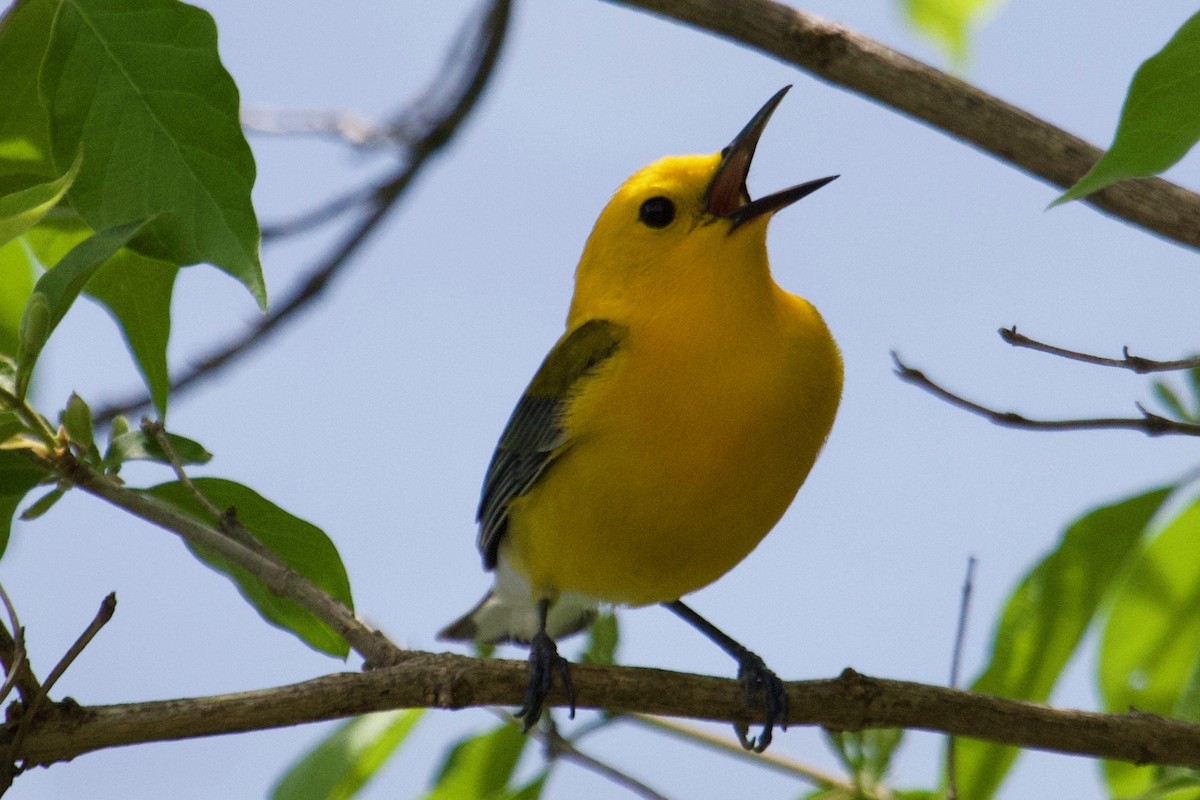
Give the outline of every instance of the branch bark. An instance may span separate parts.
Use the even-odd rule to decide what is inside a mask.
[[[402,665],[361,673],[341,673],[278,688],[211,697],[87,707],[65,702],[43,712],[30,728],[17,756],[30,764],[50,764],[104,748],[281,727],[389,709],[420,707],[458,708],[521,704],[527,679],[526,664],[520,661],[484,660],[449,654],[413,653]],[[848,669],[835,679],[788,682],[791,724],[818,725],[837,730],[898,727],[936,731],[1022,747],[1142,763],[1200,767],[1200,726],[1141,712],[1106,714],[1061,709],[922,684],[866,677]],[[651,669],[577,664],[572,669],[578,707],[747,723],[759,721],[744,705],[744,690],[738,681]],[[557,688],[548,702],[565,706],[565,698]],[[12,736],[8,729],[0,735],[0,747]]]
[[[766,0],[608,0],[617,4],[638,8],[712,32],[806,70],[817,77],[870,98],[932,126],[1030,174],[1063,189],[1072,185],[1096,163],[1102,150],[967,83],[828,20]],[[1084,201],[1109,214],[1185,246],[1200,249],[1200,195],[1155,177],[1121,182],[1088,196]]]

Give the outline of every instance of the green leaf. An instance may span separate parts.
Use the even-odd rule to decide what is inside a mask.
[[[23,453],[0,450],[0,556],[5,552],[10,536],[13,517],[19,504],[27,493],[50,474],[36,467]]]
[[[590,630],[588,645],[580,660],[585,663],[607,665],[615,664],[616,650],[619,640],[619,632],[618,623],[615,613],[610,609],[598,615]]]
[[[56,487],[45,494],[23,511],[20,515],[20,520],[26,522],[35,520],[42,516],[52,508],[66,493],[66,489],[60,487]]]
[[[121,421],[126,430],[122,433],[116,434],[117,424],[114,420],[113,431],[103,460],[107,468],[116,469],[123,463],[133,460],[146,460],[169,465],[171,462],[155,437],[148,434],[141,429],[127,430],[128,422]],[[167,433],[168,440],[174,453],[185,466],[206,464],[211,460],[212,454],[196,441],[173,433]]]
[[[17,240],[0,247],[0,354],[15,356],[18,349],[20,320],[29,295],[34,284],[34,265],[21,241]]]
[[[1044,703],[1112,588],[1137,554],[1148,524],[1173,489],[1161,488],[1092,510],[1070,525],[1057,547],[1025,577],[1010,596],[994,634],[991,659],[984,672],[971,687],[974,692]],[[962,800],[981,800],[992,797],[1017,756],[1017,749],[975,740],[956,739],[958,794]]]
[[[943,48],[954,63],[962,64],[968,56],[970,33],[981,24],[983,19],[997,4],[997,0],[903,0],[903,9],[910,23],[920,32]]]
[[[238,521],[266,547],[292,568],[349,608],[353,608],[349,582],[339,554],[331,541],[320,529],[290,514],[243,485],[219,478],[196,478],[192,481],[211,503],[221,509],[235,508]],[[344,658],[349,654],[348,645],[340,635],[310,612],[293,602],[274,595],[259,579],[217,554],[188,547],[203,562],[232,579],[242,594],[267,622],[292,632],[315,650]],[[208,524],[215,522],[188,489],[178,481],[149,488],[146,493]]]
[[[1158,174],[1178,162],[1200,138],[1200,12],[1184,23],[1162,50],[1144,62],[1135,73],[1129,88],[1112,145],[1096,164],[1071,188],[1052,203],[1051,207],[1089,194],[1121,180]]]
[[[1176,419],[1182,420],[1186,420],[1190,419],[1190,415],[1184,407],[1179,397],[1169,384],[1162,381],[1156,381],[1152,386],[1152,390],[1159,401]]]
[[[95,443],[92,413],[86,402],[76,393],[72,393],[67,406],[60,416],[60,420],[70,439],[80,450],[87,461],[94,464],[100,460],[98,448]]]
[[[848,771],[853,776],[854,782],[866,795],[872,795],[887,775],[893,755],[903,739],[903,731],[899,729],[869,729],[857,732],[824,730],[825,738]]]
[[[422,716],[423,708],[373,713],[348,720],[291,766],[272,791],[271,800],[348,800],[356,795],[404,741]]]
[[[9,7],[0,21],[0,75],[4,76],[4,91],[0,93],[0,174],[37,174],[51,179],[55,172],[50,156],[49,119],[38,94],[38,76],[42,58],[47,48],[56,7],[50,0],[25,0]]]
[[[96,270],[147,224],[145,220],[125,224],[109,230],[97,232],[76,246],[38,280],[28,300],[19,330],[20,342],[18,350],[17,395],[23,398],[38,356],[53,331]]]
[[[71,163],[82,148],[83,166],[67,198],[92,229],[103,230],[136,219],[157,218],[131,246],[145,255],[183,265],[210,262],[243,283],[265,310],[266,296],[259,256],[260,233],[250,197],[256,165],[239,123],[239,91],[218,58],[216,26],[207,12],[174,0],[70,0],[60,3],[49,48],[42,63],[40,89],[50,116],[54,159],[57,164]]]
[[[86,286],[86,292],[107,309],[120,328],[146,384],[160,418],[166,419],[170,380],[167,362],[167,347],[171,328],[170,310],[173,287],[179,270],[175,265],[144,256],[124,248],[97,271]]]
[[[1099,655],[1099,686],[1105,710],[1124,711],[1133,708],[1170,717],[1186,704],[1185,697],[1200,663],[1200,498],[1167,523],[1133,567],[1116,596],[1101,641]],[[1157,770],[1112,762],[1105,765],[1111,791],[1118,796],[1133,796],[1150,788]]]
[[[434,787],[422,800],[511,800],[513,793],[509,788],[509,783],[528,738],[514,724],[504,724],[488,732],[459,741],[449,753],[436,778]]]
[[[62,176],[47,182],[36,175],[0,175],[0,245],[10,242],[35,225],[60,201],[76,177],[82,161],[77,157],[71,166]]]

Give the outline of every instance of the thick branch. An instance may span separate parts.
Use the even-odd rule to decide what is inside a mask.
[[[1075,183],[1100,158],[1101,150],[969,84],[897,52],[840,25],[768,0],[609,0],[685,22],[765,52],[828,81],[864,95],[933,126],[1064,190]],[[1090,195],[1085,201],[1108,213],[1192,248],[1200,248],[1200,195],[1158,178],[1125,181]]]
[[[528,678],[524,661],[481,660],[450,654],[415,653],[401,665],[371,672],[336,674],[293,685],[232,695],[121,705],[85,707],[63,705],[47,710],[31,728],[18,756],[31,764],[47,764],[108,747],[274,728],[396,708],[427,707],[454,708],[521,704]],[[1016,746],[1143,763],[1200,767],[1200,726],[1145,713],[1107,714],[1067,710],[908,682],[870,678],[848,670],[836,679],[788,683],[790,720],[793,725],[819,725],[838,730],[897,727],[938,731]],[[738,681],[640,668],[579,665],[572,668],[579,707],[745,723],[757,721],[744,704],[744,690]],[[556,690],[550,701],[562,706],[566,699]],[[0,735],[0,746],[9,734]]]

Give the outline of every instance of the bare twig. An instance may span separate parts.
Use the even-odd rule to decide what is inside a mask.
[[[560,759],[571,762],[628,790],[637,796],[649,800],[667,800],[666,797],[639,780],[609,764],[583,752],[571,741],[561,736],[552,720],[545,730],[536,727],[529,732],[545,745],[547,760]]]
[[[30,766],[27,762],[20,767],[16,767],[22,745],[35,721],[43,703],[54,685],[105,624],[111,619],[116,607],[116,593],[111,593],[103,599],[97,614],[52,670],[38,693],[23,711],[17,722],[16,728],[7,749],[7,753],[0,767],[0,793],[10,785],[13,778]]]
[[[350,260],[390,214],[417,175],[456,133],[483,93],[498,61],[510,18],[511,0],[492,0],[481,25],[468,36],[469,46],[463,45],[470,53],[468,64],[453,64],[453,72],[463,74],[462,81],[448,83],[446,73],[439,75],[433,83],[446,104],[414,115],[429,120],[420,138],[412,143],[406,163],[369,191],[366,213],[344,236],[332,250],[270,314],[257,320],[241,335],[218,347],[195,363],[172,381],[172,392],[177,395],[261,345],[324,293]],[[95,414],[97,424],[107,423],[117,416],[133,413],[150,406],[149,396],[140,394],[106,405]]]
[[[408,143],[397,140],[395,127],[376,125],[357,113],[344,110],[315,110],[247,108],[242,110],[241,123],[249,132],[285,136],[315,136],[332,139],[359,149],[395,148]]]
[[[900,379],[919,387],[952,405],[983,417],[998,425],[1029,430],[1079,430],[1118,429],[1138,431],[1150,436],[1173,434],[1192,436],[1200,436],[1200,424],[1172,420],[1149,412],[1139,404],[1138,408],[1143,416],[1136,418],[1104,418],[1053,420],[1043,420],[1031,419],[1017,413],[998,411],[966,399],[948,390],[931,380],[922,371],[906,366],[893,351],[892,356],[896,364],[895,372]]]
[[[975,87],[835,23],[770,0],[610,0],[693,25],[758,50],[924,122],[1062,189],[1073,185],[1101,156],[1100,149]],[[1156,178],[1124,181],[1089,195],[1084,202],[1187,247],[1200,248],[1200,195]]]
[[[746,750],[738,743],[726,737],[720,737],[694,727],[667,719],[638,713],[619,715],[618,719],[628,720],[648,728],[666,733],[686,741],[762,767],[768,768],[792,778],[798,778],[819,789],[832,789],[852,794],[856,787],[834,775],[770,751],[759,754]]]
[[[998,329],[999,336],[1007,343],[1015,347],[1025,348],[1091,364],[1127,369],[1140,374],[1155,372],[1186,370],[1200,367],[1200,357],[1166,361],[1154,360],[1130,354],[1128,346],[1123,348],[1123,356],[1119,359],[1104,357],[1066,349],[1038,341],[1018,332],[1015,325],[1009,328]]]
[[[295,685],[214,697],[68,709],[55,705],[38,716],[17,756],[30,764],[47,764],[113,746],[267,729],[397,708],[516,706],[522,702],[528,680],[525,661],[473,659],[465,656],[413,652],[406,661],[388,669],[331,675]],[[835,679],[785,683],[789,698],[789,723],[852,731],[874,728],[916,728],[1024,747],[1142,763],[1200,767],[1200,726],[1143,712],[1108,714],[1069,710],[908,682],[871,678],[848,669]],[[638,668],[577,664],[571,668],[579,707],[648,713],[746,724],[762,722],[744,703],[744,688],[735,680]],[[551,705],[566,706],[567,699],[557,687],[548,698]],[[11,733],[0,733],[0,747]]]
[[[27,705],[41,692],[41,687],[29,663],[24,638],[24,631],[14,606],[2,585],[0,585],[0,599],[3,603],[11,625],[12,635],[4,626],[0,624],[0,663],[5,668],[6,678],[3,690],[0,694],[0,701],[11,691],[10,680],[16,688],[23,702]]]
[[[176,452],[162,423],[148,418],[143,418],[141,426],[144,432],[154,438],[163,452],[180,482],[193,496],[202,507],[218,519],[222,518],[223,512],[202,493],[186,473],[182,461]]]
[[[950,688],[957,689],[959,684],[959,675],[963,650],[965,642],[967,623],[969,616],[970,600],[973,588],[974,573],[977,562],[975,556],[969,556],[966,573],[962,589],[960,607],[953,648],[949,684]],[[951,735],[946,739],[946,769],[947,773],[946,800],[957,800],[957,770],[955,737]]]

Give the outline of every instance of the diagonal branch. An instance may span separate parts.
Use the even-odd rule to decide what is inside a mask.
[[[1200,367],[1200,357],[1166,361],[1154,360],[1130,354],[1128,346],[1123,348],[1123,357],[1118,359],[1079,352],[1038,341],[1018,332],[1015,325],[1009,328],[1002,328],[997,331],[1004,342],[1015,347],[1035,350],[1068,359],[1096,365],[1127,369],[1140,374],[1154,372],[1188,370]]]
[[[768,0],[609,0],[687,23],[763,52],[926,123],[1028,173],[1064,189],[1072,185],[1094,165],[1102,153],[1098,148],[965,82],[830,21]],[[1085,201],[1107,213],[1189,247],[1200,248],[1200,195],[1158,178],[1123,181],[1088,196]]]
[[[895,373],[899,378],[928,392],[952,405],[983,417],[998,425],[1029,430],[1081,430],[1118,429],[1138,431],[1150,436],[1169,434],[1200,436],[1200,424],[1173,420],[1151,413],[1139,405],[1142,416],[1135,418],[1104,418],[1053,420],[1031,419],[1020,414],[995,410],[960,396],[929,379],[924,373],[903,363],[894,351],[892,355],[896,366]]]
[[[1118,429],[1138,431],[1150,436],[1169,434],[1200,436],[1200,424],[1172,420],[1150,412],[1138,404],[1142,416],[1133,418],[1098,418],[1055,420],[1032,419],[1017,413],[999,411],[967,399],[934,382],[921,371],[908,366],[893,351],[892,356],[896,366],[895,373],[902,380],[928,392],[952,405],[983,417],[1000,426],[1031,430],[1083,430]]]
[[[497,63],[510,18],[511,0],[492,0],[479,28],[470,34],[471,44],[465,66],[452,58],[434,82],[437,92],[426,92],[425,99],[434,98],[439,105],[424,109],[419,116],[427,121],[420,135],[409,147],[406,162],[391,175],[367,191],[340,198],[332,212],[327,208],[313,212],[318,216],[340,213],[355,201],[365,198],[366,214],[353,225],[326,257],[317,263],[295,289],[265,317],[260,318],[234,339],[215,348],[173,379],[171,389],[174,397],[260,346],[323,294],[365,243],[395,209],[414,179],[437,153],[450,141],[482,96]],[[96,425],[105,424],[117,416],[130,414],[150,406],[149,395],[140,394],[105,405],[95,413]]]
[[[57,705],[40,716],[16,755],[30,764],[48,764],[109,747],[267,729],[396,708],[434,707],[451,709],[522,703],[527,677],[525,662],[477,659],[451,654],[414,653],[398,666],[362,673],[339,673],[288,686],[221,696],[90,707]],[[848,669],[835,679],[787,682],[791,725],[820,725],[837,731],[900,727],[936,731],[1022,747],[1142,763],[1200,767],[1200,726],[1141,712],[1106,714],[1060,709],[935,686],[867,677]],[[734,680],[640,668],[578,664],[572,667],[578,707],[645,713],[748,724],[758,721],[745,705],[743,688]],[[567,700],[558,689],[550,695],[553,705],[564,706]],[[0,733],[2,747],[11,731]]]

